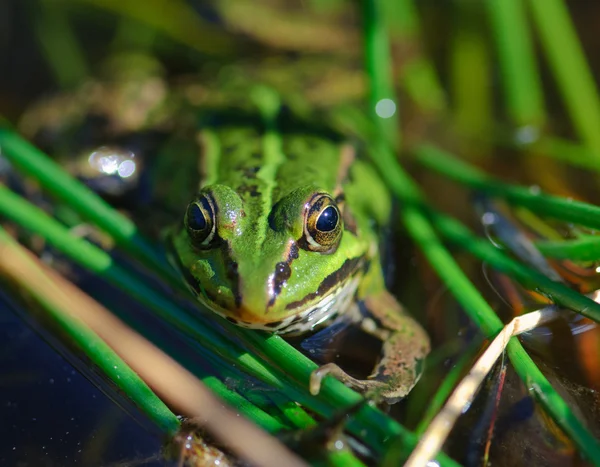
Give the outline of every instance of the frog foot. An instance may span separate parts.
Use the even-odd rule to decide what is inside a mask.
[[[331,363],[330,363],[321,366],[311,373],[309,387],[311,395],[318,395],[320,391],[323,379],[328,375],[331,375],[349,387],[365,395],[367,399],[372,400],[377,403],[384,402],[388,404],[393,404],[401,399],[398,395],[396,390],[388,384],[384,382],[375,380],[362,380],[352,377],[336,364]]]

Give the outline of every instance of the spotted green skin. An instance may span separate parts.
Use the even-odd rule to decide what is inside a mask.
[[[185,219],[174,230],[170,239],[175,260],[203,305],[240,326],[283,333],[308,331],[336,315],[352,315],[351,321],[383,341],[383,355],[370,380],[354,380],[336,365],[327,365],[311,387],[317,393],[321,377],[331,373],[351,386],[364,391],[377,390],[377,397],[393,402],[405,396],[419,379],[423,360],[429,350],[429,339],[418,323],[406,313],[384,286],[378,248],[380,232],[389,220],[391,200],[382,182],[372,167],[356,156],[354,149],[343,138],[299,125],[291,125],[281,118],[278,96],[263,89],[253,95],[251,110],[260,116],[259,123],[225,122],[215,126],[202,126],[199,135],[202,152],[200,192],[210,196],[215,207],[215,226],[218,243],[212,247],[199,247],[187,231]],[[324,192],[337,201],[344,229],[338,244],[326,252],[311,251],[305,240],[306,218],[311,199]],[[332,297],[336,297],[330,310],[324,306]],[[355,303],[361,303],[368,314],[361,313]]]

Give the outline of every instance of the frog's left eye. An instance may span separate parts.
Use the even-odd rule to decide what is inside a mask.
[[[190,203],[186,211],[185,220],[185,224],[189,236],[197,246],[208,246],[215,237],[215,227],[214,210],[210,201],[207,196],[203,195],[196,200]]]
[[[336,203],[332,197],[327,194],[319,194],[310,201],[307,207],[305,225],[305,237],[307,248],[313,251],[327,252],[333,250],[339,242],[343,229],[341,215]]]

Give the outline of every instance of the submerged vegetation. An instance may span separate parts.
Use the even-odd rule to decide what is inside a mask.
[[[20,301],[21,317],[83,364],[77,367],[121,403],[127,398],[168,441],[162,453],[190,465],[247,461],[257,465],[302,465],[306,462],[339,465],[422,465],[433,457],[439,465],[551,463],[574,459],[600,465],[598,381],[598,265],[600,250],[597,171],[600,166],[600,98],[571,16],[564,0],[515,0],[420,2],[416,0],[312,1],[119,2],[111,0],[38,0],[30,13],[42,54],[61,96],[28,111],[9,109],[0,131],[0,217],[0,270],[4,293]],[[384,412],[332,377],[325,378],[318,396],[309,394],[309,378],[318,365],[279,336],[240,328],[218,317],[201,314],[177,273],[167,264],[161,243],[127,215],[127,208],[118,210],[73,175],[74,162],[44,152],[44,131],[78,136],[62,119],[82,122],[87,113],[117,109],[119,124],[134,133],[156,128],[185,150],[177,132],[187,115],[173,123],[172,109],[203,101],[212,86],[238,80],[262,81],[288,97],[292,109],[302,115],[313,107],[364,147],[397,200],[402,233],[396,233],[396,250],[403,250],[394,263],[401,279],[396,294],[429,330],[434,345],[422,380],[408,398]],[[110,34],[110,44],[99,46],[81,31],[89,25],[96,35]],[[512,399],[533,402],[527,416]],[[450,430],[455,422],[475,438]],[[549,357],[554,346],[563,352],[562,359]],[[133,101],[144,110],[127,114]],[[79,275],[94,278],[76,285]],[[88,375],[101,372],[103,381]]]

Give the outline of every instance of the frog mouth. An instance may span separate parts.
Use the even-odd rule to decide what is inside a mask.
[[[213,312],[238,326],[249,329],[262,330],[278,334],[295,335],[310,331],[344,311],[350,306],[358,286],[360,278],[355,275],[347,281],[331,291],[318,302],[298,311],[292,315],[281,320],[272,322],[248,322],[232,316],[226,309],[198,294],[199,301]]]

